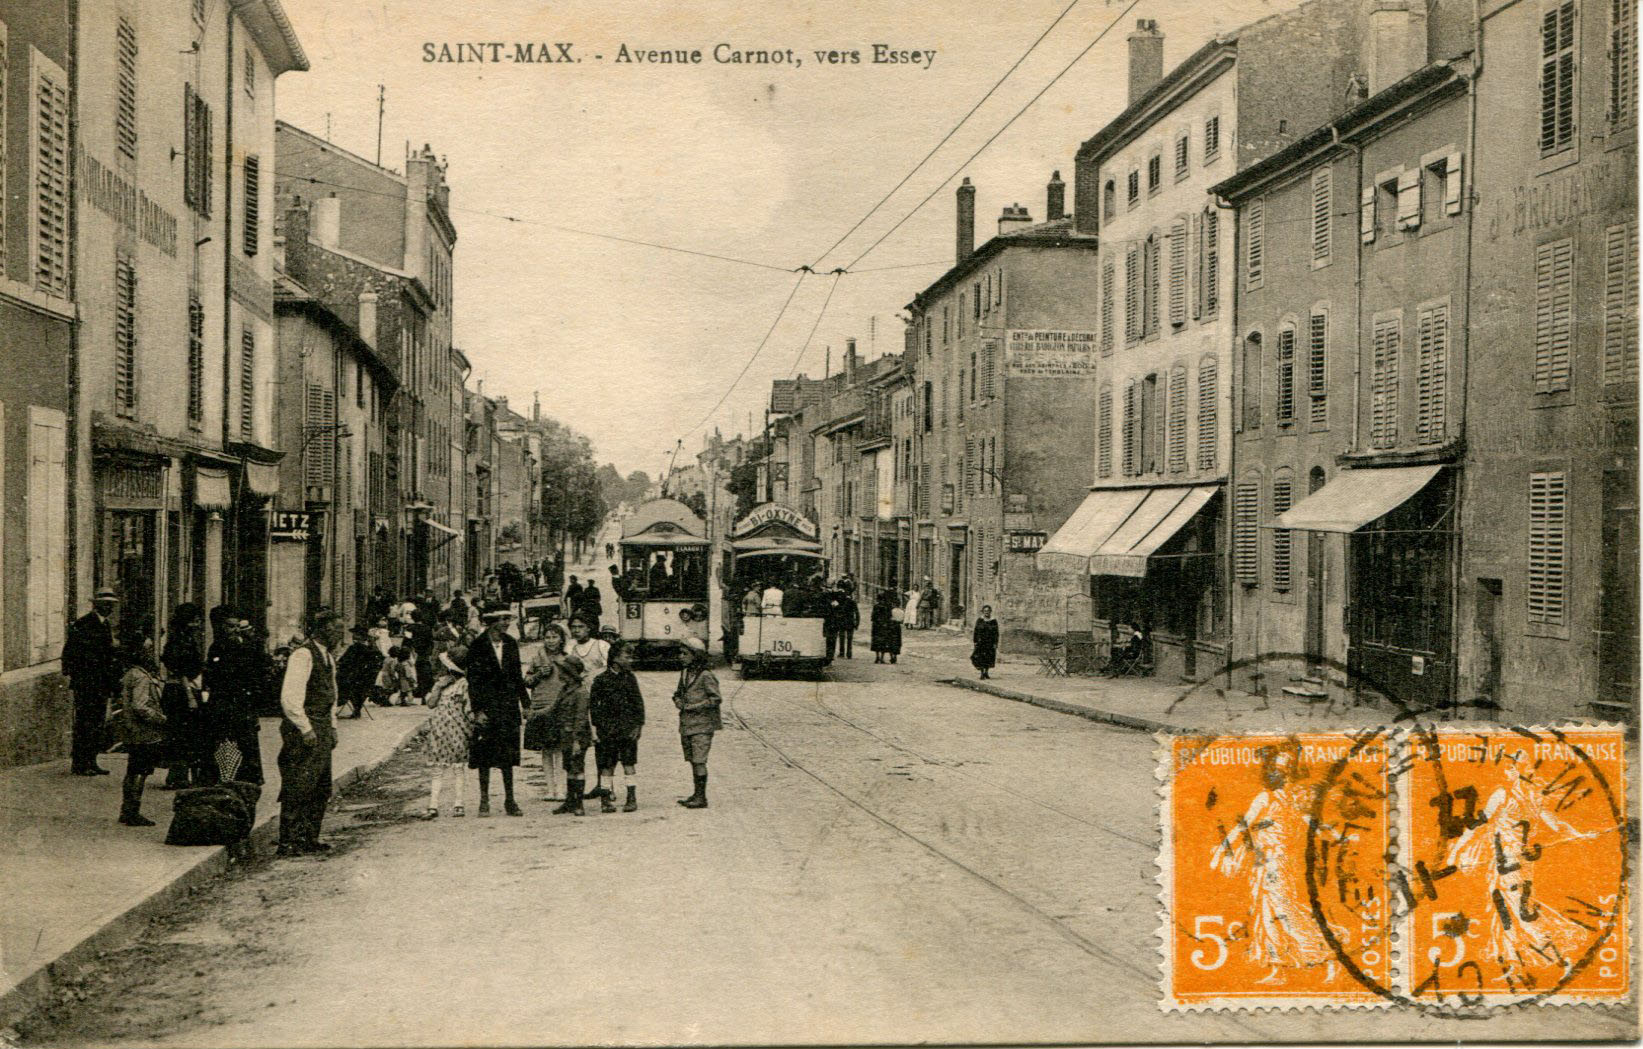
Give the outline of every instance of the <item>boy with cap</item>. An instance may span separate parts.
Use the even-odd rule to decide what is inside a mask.
[[[685,758],[692,765],[694,790],[690,797],[677,800],[681,806],[691,809],[707,808],[707,761],[714,733],[722,727],[720,712],[722,697],[716,677],[709,667],[709,656],[705,643],[695,637],[686,637],[683,642],[686,650],[686,665],[682,670],[673,697],[674,704],[679,709],[681,743]]]
[[[608,776],[611,786],[600,794],[601,812],[615,812],[614,794],[621,784],[617,770],[619,764],[626,779],[624,812],[637,810],[635,777],[639,739],[644,722],[644,703],[637,679],[632,670],[633,654],[632,646],[619,642],[611,650],[609,667],[592,682],[589,702],[591,719],[597,737],[595,745],[596,772],[601,785]]]

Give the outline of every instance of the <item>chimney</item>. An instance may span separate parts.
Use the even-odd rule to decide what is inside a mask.
[[[338,246],[340,235],[340,220],[341,200],[333,193],[328,196],[313,201],[311,228],[312,235],[321,246],[334,249]]]
[[[366,290],[360,293],[358,301],[358,319],[357,328],[360,338],[373,349],[377,348],[378,336],[378,297],[376,291]]]
[[[1016,229],[1033,224],[1028,209],[1017,203],[1004,208],[998,221],[998,234],[1002,236]]]
[[[1128,37],[1129,53],[1129,90],[1127,104],[1132,105],[1163,78],[1163,38],[1154,19],[1137,19],[1137,29]]]
[[[956,189],[957,205],[957,223],[956,262],[962,262],[973,252],[975,245],[975,188],[971,183],[969,177],[965,177],[960,187]]]
[[[1368,93],[1372,96],[1424,67],[1428,61],[1428,13],[1426,0],[1370,0],[1367,32],[1368,78]]]
[[[1047,186],[1047,197],[1046,220],[1052,222],[1060,220],[1065,217],[1064,211],[1065,205],[1065,185],[1060,178],[1058,169],[1052,173],[1052,177]]]
[[[532,422],[540,422],[541,417],[539,392],[533,392]]]
[[[853,336],[846,339],[846,350],[843,363],[846,386],[853,386],[855,382],[855,375],[858,362],[856,340]]]

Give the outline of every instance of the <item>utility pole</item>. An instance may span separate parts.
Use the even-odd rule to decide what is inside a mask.
[[[383,125],[383,120],[385,109],[385,86],[379,83],[378,110],[378,121],[376,147],[376,163],[380,168],[381,162],[381,156]]]

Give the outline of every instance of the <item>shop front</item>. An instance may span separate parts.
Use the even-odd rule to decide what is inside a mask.
[[[97,557],[93,575],[94,589],[112,587],[120,597],[119,631],[151,635],[163,623],[165,568],[164,498],[169,459],[99,450],[94,461],[94,482],[98,520]]]

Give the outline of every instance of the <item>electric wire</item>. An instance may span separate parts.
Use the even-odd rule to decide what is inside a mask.
[[[796,372],[800,362],[812,341],[819,326],[841,278],[846,274],[841,270],[834,270],[833,275],[834,279],[828,290],[815,321],[798,353],[795,357],[788,376],[790,380]]]
[[[725,390],[713,407],[695,424],[680,435],[680,440],[698,430],[707,423],[725,402],[765,348],[782,320],[807,275],[812,273],[809,267],[802,267],[793,286],[767,331],[734,379]]]

